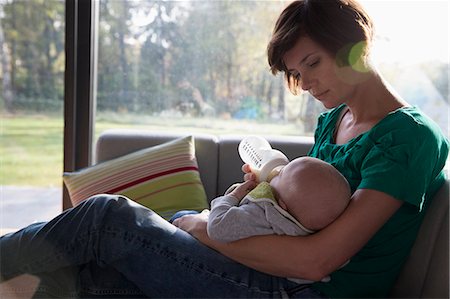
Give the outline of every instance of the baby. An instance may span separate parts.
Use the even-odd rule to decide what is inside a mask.
[[[207,231],[209,238],[222,242],[230,242],[253,236],[273,234],[297,236],[311,234],[329,225],[344,211],[350,201],[351,193],[349,185],[344,176],[331,165],[321,160],[310,157],[301,157],[290,162],[281,169],[279,173],[268,182],[260,182],[251,192],[249,187],[253,186],[254,182],[249,181],[231,186],[223,196],[215,198],[211,203],[211,210],[208,217]],[[287,278],[299,284],[309,284],[313,281],[297,278]],[[198,213],[194,211],[182,211],[174,215],[171,221],[188,213]],[[321,280],[325,282],[330,281],[330,277],[326,277]]]
[[[349,203],[351,193],[349,185],[345,178],[331,165],[321,160],[310,157],[301,157],[292,161],[282,168],[279,174],[269,182],[262,182],[249,192],[248,187],[251,183],[247,182],[237,185],[233,185],[224,195],[213,200],[207,226],[207,231],[210,238],[222,242],[229,242],[257,235],[275,234],[292,235],[307,235],[322,229],[331,223],[342,213]]]

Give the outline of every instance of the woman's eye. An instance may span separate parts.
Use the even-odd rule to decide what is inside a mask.
[[[313,67],[319,64],[320,60],[318,60],[320,59],[316,60],[308,65],[311,67]]]

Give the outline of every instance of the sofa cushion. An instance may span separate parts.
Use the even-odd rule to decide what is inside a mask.
[[[191,136],[178,139],[156,146],[147,148],[71,173],[65,173],[63,177],[73,205],[76,205],[85,199],[93,195],[103,193],[124,195],[137,202],[152,209],[168,220],[174,213],[182,209],[201,210],[208,207],[206,196],[200,177],[195,156],[194,140]]]

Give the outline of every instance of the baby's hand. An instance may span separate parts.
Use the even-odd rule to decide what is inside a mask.
[[[244,181],[256,181],[256,179],[257,179],[255,174],[251,172],[251,169],[249,164],[245,164],[242,166],[242,170],[244,173]]]
[[[250,191],[256,187],[257,183],[253,180],[249,180],[247,181],[246,181],[237,186],[229,195],[233,196],[239,200],[242,200]]]

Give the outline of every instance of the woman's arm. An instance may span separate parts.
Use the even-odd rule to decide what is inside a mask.
[[[337,220],[321,231],[309,236],[301,237],[279,236],[274,235],[253,237],[230,243],[219,243],[208,238],[206,231],[207,215],[189,215],[182,217],[176,225],[191,234],[202,242],[232,259],[257,270],[279,276],[301,278],[318,281],[338,268],[359,251],[395,212],[403,203],[382,192],[366,189],[362,189],[355,192],[349,205],[345,211]]]

